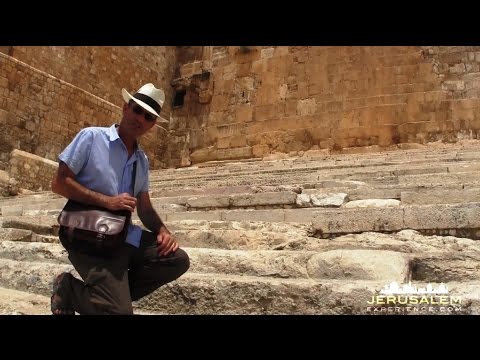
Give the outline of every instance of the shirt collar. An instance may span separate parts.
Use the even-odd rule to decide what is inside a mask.
[[[107,132],[109,137],[109,140],[113,142],[114,141],[120,138],[116,129],[117,125],[118,126],[117,124],[113,124],[112,126],[108,128]]]
[[[107,131],[108,135],[110,141],[117,141],[115,140],[120,139],[119,135],[117,131],[118,124],[114,124],[110,127],[109,127]],[[135,152],[136,151],[143,151],[137,141]]]

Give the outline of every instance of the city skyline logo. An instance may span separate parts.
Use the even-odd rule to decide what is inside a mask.
[[[449,313],[453,314],[462,311],[461,305],[462,301],[461,296],[454,296],[449,294],[449,289],[444,283],[436,284],[429,283],[425,285],[415,285],[410,281],[405,284],[400,284],[394,280],[378,291],[375,291],[370,300],[368,300],[366,309],[367,313],[380,314],[385,313],[404,314],[411,313],[432,314]]]
[[[396,282],[394,281],[389,284],[385,285],[385,286],[381,291],[380,289],[380,294],[384,295],[403,294],[449,294],[448,287],[444,283],[440,283],[438,287],[435,288],[430,282],[424,287],[417,288],[416,286],[412,285],[411,281],[401,286]]]

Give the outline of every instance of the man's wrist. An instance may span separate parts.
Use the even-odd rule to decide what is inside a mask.
[[[169,232],[168,228],[167,228],[163,222],[160,225],[159,229],[158,229],[157,233],[164,232],[166,231]]]

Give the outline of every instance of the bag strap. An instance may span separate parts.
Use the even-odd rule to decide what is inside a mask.
[[[137,161],[135,161],[133,165],[132,178],[132,196],[136,197],[135,196],[135,192],[134,194],[135,188],[136,173]]]
[[[132,176],[132,188],[131,193],[134,198],[135,196],[135,186],[136,174],[137,160],[136,160],[133,165]],[[131,215],[133,215],[129,212],[128,211],[127,222],[126,220],[126,225],[123,229],[127,229],[129,224],[131,223]]]

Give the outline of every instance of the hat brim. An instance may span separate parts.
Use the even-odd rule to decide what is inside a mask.
[[[153,114],[158,117],[157,121],[165,123],[169,123],[169,121],[163,118],[150,106],[144,102],[138,99],[134,98],[131,94],[127,92],[127,90],[123,88],[122,91],[122,96],[125,102],[127,103],[131,100],[135,101],[137,104],[149,112]]]

